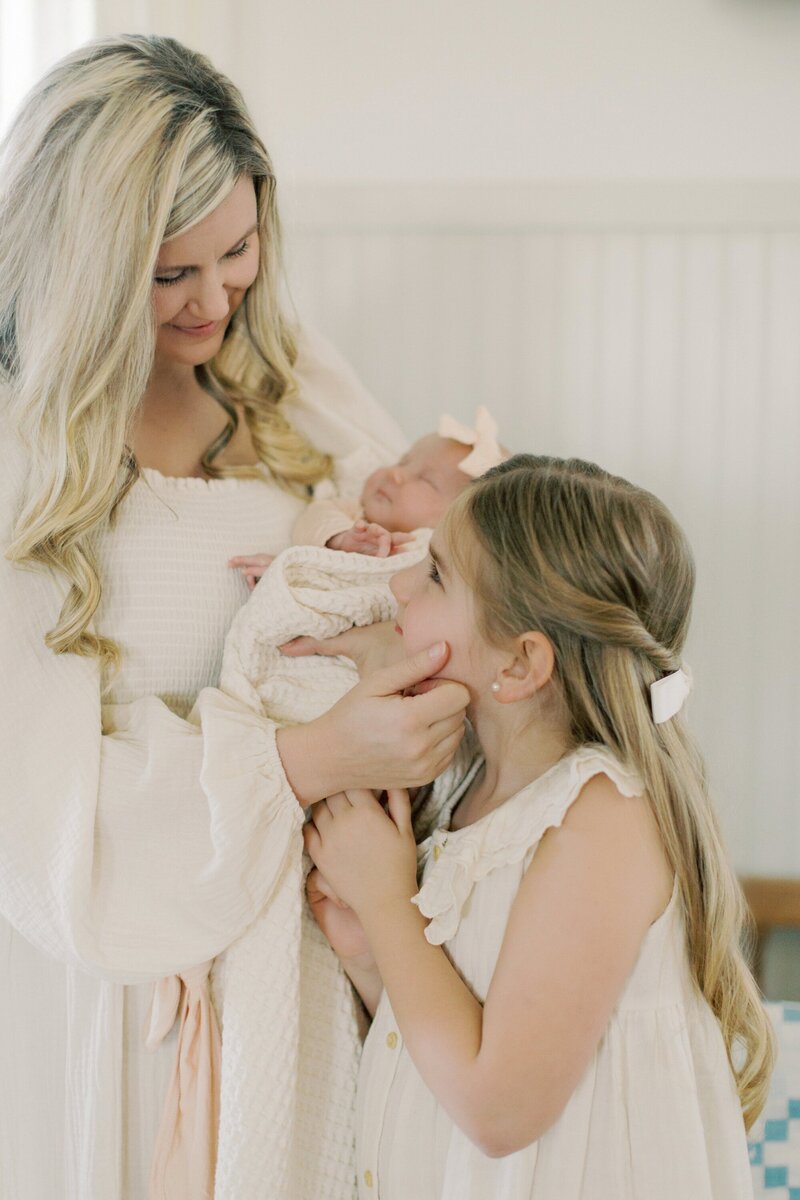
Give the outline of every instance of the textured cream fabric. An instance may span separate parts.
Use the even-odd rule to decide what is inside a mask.
[[[482,1154],[454,1124],[424,1084],[406,1049],[385,993],[365,1044],[358,1089],[359,1200],[624,1200],[751,1200],[752,1185],[742,1116],[719,1025],[690,979],[677,888],[665,912],[651,927],[603,1039],[560,1118],[536,1143],[507,1157],[494,1160]],[[482,820],[456,831],[447,830],[448,818],[474,770],[468,747],[433,787],[432,806],[440,805],[440,826],[419,848],[423,884],[415,901],[430,920],[425,936],[442,945],[479,1000],[487,994],[512,905],[524,873],[546,829],[560,825],[570,805],[593,774],[607,773],[624,795],[639,795],[642,785],[605,750],[584,746]]]
[[[352,1200],[355,1183],[355,1089],[361,1043],[358,1003],[337,959],[317,927],[305,903],[301,840],[298,830],[296,851],[288,860],[267,907],[223,957],[224,1056],[216,1200],[269,1200],[283,1195],[295,1200]],[[387,584],[392,574],[418,561],[426,552],[430,533],[424,530],[402,555],[383,559],[307,546],[291,547],[278,556],[235,619],[226,641],[220,685],[228,695],[282,724],[306,722],[328,710],[357,680],[352,662],[343,658],[281,656],[277,647],[301,633],[325,639],[355,624],[363,625],[395,616],[396,606]]]
[[[98,546],[105,589],[97,626],[122,641],[125,659],[108,704],[100,706],[100,682],[94,662],[46,651],[42,638],[57,616],[65,585],[42,572],[20,570],[0,557],[0,635],[4,685],[0,699],[0,963],[0,1195],[6,1200],[138,1200],[145,1195],[153,1141],[175,1046],[171,1038],[152,1056],[141,1045],[152,980],[205,960],[229,946],[264,906],[296,837],[302,814],[283,776],[270,723],[216,690],[225,631],[248,594],[242,579],[225,564],[231,555],[258,549],[277,551],[287,544],[302,502],[265,481],[174,480],[148,470],[123,501],[117,522]],[[288,415],[315,444],[339,457],[366,443],[389,463],[403,450],[403,437],[322,338],[304,337],[297,371],[302,393]],[[6,542],[26,464],[0,409],[4,467],[0,480],[0,541]]]

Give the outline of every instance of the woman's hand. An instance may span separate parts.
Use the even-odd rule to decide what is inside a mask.
[[[449,764],[463,736],[465,715],[470,696],[466,688],[457,682],[431,678],[443,670],[450,652],[446,643],[440,643],[408,659],[370,674],[322,716],[306,725],[286,727],[277,732],[277,745],[288,780],[303,806],[349,788],[371,788],[376,789],[420,786],[431,781]]]
[[[369,789],[351,789],[316,804],[304,832],[306,850],[338,900],[357,913],[389,903],[407,903],[417,890],[417,860],[408,793],[402,789],[391,789],[388,794],[388,811],[384,809]]]
[[[298,657],[316,654],[327,656],[343,655],[353,661],[362,679],[373,672],[393,663],[402,661],[404,654],[402,637],[397,633],[394,623],[389,620],[359,627],[354,626],[335,637],[321,640],[306,636],[296,638],[280,647],[281,654]]]

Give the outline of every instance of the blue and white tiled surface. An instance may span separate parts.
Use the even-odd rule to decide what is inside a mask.
[[[778,1045],[777,1061],[765,1110],[749,1133],[749,1145],[755,1200],[800,1200],[800,1004],[766,1004],[776,1032]]]

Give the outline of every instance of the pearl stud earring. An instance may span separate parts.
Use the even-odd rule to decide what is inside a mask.
[[[494,681],[491,685],[491,691],[496,694],[501,690],[501,685],[498,681]]]

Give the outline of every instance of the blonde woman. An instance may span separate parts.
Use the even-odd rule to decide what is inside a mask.
[[[5,1200],[139,1200],[147,1194],[151,1157],[175,1050],[173,1033],[148,1053],[142,1040],[154,979],[189,970],[225,950],[266,904],[303,806],[348,786],[414,785],[431,778],[451,759],[462,733],[466,693],[456,684],[408,699],[402,691],[444,666],[446,645],[371,677],[317,723],[280,733],[215,690],[225,630],[248,591],[227,560],[245,544],[280,551],[312,485],[359,444],[391,462],[403,442],[399,433],[325,343],[290,328],[281,313],[279,235],[271,164],[236,91],[205,59],[164,38],[127,37],[94,43],[63,60],[32,91],[3,147],[0,171],[0,416],[2,424],[0,607],[4,685],[0,729],[0,960],[0,1192]]]
[[[316,913],[374,1017],[359,1077],[359,1197],[387,1200],[749,1200],[752,1187],[745,1132],[764,1104],[772,1060],[771,1029],[739,947],[744,902],[720,841],[701,763],[681,711],[689,680],[682,663],[694,585],[692,554],[669,512],[652,496],[586,462],[520,455],[486,473],[456,499],[432,538],[430,560],[392,578],[407,653],[445,631],[452,650],[447,673],[470,690],[469,715],[483,751],[465,741],[456,761],[432,787],[437,829],[417,848],[405,793],[390,793],[388,815],[369,792],[353,791],[315,806],[305,840],[318,869],[308,888]]]

